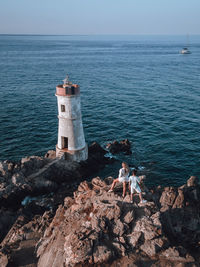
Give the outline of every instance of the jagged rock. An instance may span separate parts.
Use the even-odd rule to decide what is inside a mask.
[[[162,248],[164,248],[165,243],[163,238],[155,238],[157,239],[149,240],[145,240],[144,244],[142,245],[141,245],[140,249],[144,252],[150,257],[156,256],[155,255],[159,252],[160,252]]]
[[[21,169],[22,171],[26,176],[29,175],[35,171],[41,168],[46,164],[47,164],[48,160],[46,158],[35,156],[29,156],[31,157],[26,157],[21,159]]]
[[[132,153],[131,148],[131,144],[129,140],[127,139],[121,141],[120,142],[116,141],[115,141],[111,143],[108,143],[106,147],[108,149],[110,153],[115,154],[122,152],[126,154],[127,155],[133,154]]]
[[[19,163],[15,163],[8,161],[0,162],[0,173],[3,177],[0,177],[0,207],[2,206],[7,208],[11,207],[16,209],[20,207],[21,202],[26,196],[31,195],[45,194],[59,190],[61,191],[60,185],[64,183],[64,187],[68,186],[68,190],[63,190],[73,193],[75,186],[71,181],[80,181],[89,176],[99,168],[110,162],[105,156],[106,151],[102,149],[98,143],[93,143],[89,148],[91,152],[89,161],[79,163],[75,162],[68,162],[64,160],[54,159],[54,151],[48,151],[45,157],[34,156],[22,158]]]
[[[0,266],[2,267],[6,267],[8,264],[8,259],[7,255],[6,255],[1,252],[0,253]]]
[[[23,173],[21,172],[13,174],[12,178],[10,179],[12,179],[12,183],[16,186],[19,186],[24,184],[25,182],[25,177]]]
[[[163,224],[165,233],[168,235],[171,240],[187,247],[196,247],[200,239],[200,233],[199,229],[200,221],[200,207],[199,203],[200,197],[200,186],[195,182],[194,184],[194,179],[190,178],[187,183],[192,186],[182,186],[178,188],[178,194],[176,198],[175,190],[166,190],[162,194],[160,202],[162,206],[161,211],[161,217]]]
[[[47,151],[47,152],[44,156],[45,158],[54,159],[56,158],[56,151],[54,150],[51,150]]]
[[[198,178],[195,176],[191,176],[187,181],[187,186],[189,187],[193,186],[197,186],[198,184]]]
[[[16,219],[16,213],[12,211],[3,209],[1,209],[0,212],[0,240],[1,242],[3,238],[10,228],[15,221]]]
[[[74,199],[70,197],[66,197],[64,200],[64,207],[67,208],[68,208],[74,204]]]
[[[8,179],[9,178],[11,177],[14,166],[14,163],[10,161],[6,160],[4,161],[0,161],[0,175]]]
[[[122,200],[120,188],[113,193],[107,193],[113,178],[108,176],[104,181],[97,177],[90,182],[86,181],[78,184],[84,179],[109,162],[104,156],[106,152],[95,142],[91,147],[88,161],[79,163],[69,163],[63,160],[52,159],[50,153],[45,158],[39,157],[24,158],[21,162],[17,163],[6,161],[0,163],[0,205],[5,208],[0,211],[0,229],[3,239],[0,250],[0,266],[36,266],[40,267],[59,266],[96,266],[114,267],[119,263],[122,267],[142,265],[145,261],[146,266],[176,266],[187,263],[187,266],[198,266],[200,251],[199,247],[200,243],[200,188],[197,178],[190,178],[184,186],[178,188],[170,187],[157,187],[144,196],[150,201],[144,204],[133,205],[128,195]],[[41,199],[36,198],[21,206],[21,201],[26,197],[46,193]],[[121,143],[121,148],[124,144],[128,149],[128,141]],[[134,196],[134,203],[138,203],[138,196]],[[195,251],[193,258],[187,251]],[[12,211],[5,210],[9,207],[13,207]],[[129,151],[123,148],[122,153]],[[52,190],[54,194],[49,194]]]
[[[104,245],[99,245],[95,250],[93,256],[94,260],[93,261],[91,260],[90,262],[95,264],[95,263],[97,264],[101,264],[105,262],[107,262],[115,255],[113,255],[111,250],[107,247]]]
[[[39,258],[38,267],[54,266],[70,266],[96,264],[105,264],[118,258],[123,257],[130,251],[130,247],[141,250],[149,257],[157,255],[160,251],[164,251],[169,246],[169,242],[166,236],[164,236],[160,219],[160,213],[156,205],[152,202],[136,207],[129,202],[123,201],[116,195],[107,193],[107,184],[98,178],[94,178],[90,183],[86,181],[80,184],[77,190],[74,194],[74,200],[67,198],[64,206],[59,207],[53,220],[49,227],[46,231],[43,238],[39,242],[37,254]]]
[[[126,215],[124,217],[123,221],[127,224],[131,223],[134,219],[135,217],[134,210],[130,210],[132,211],[128,211]]]
[[[54,266],[91,266],[95,264],[103,266],[114,266],[116,261],[124,262],[124,266],[131,263],[134,266],[133,258],[137,262],[149,259],[156,259],[156,266],[163,266],[165,261],[171,264],[178,261],[190,263],[194,262],[193,257],[179,247],[170,247],[171,234],[181,235],[183,232],[174,226],[174,222],[179,219],[188,230],[195,231],[198,229],[198,214],[195,218],[191,214],[188,209],[195,206],[189,206],[178,208],[171,205],[180,202],[172,200],[171,195],[167,200],[168,210],[160,212],[159,208],[153,202],[149,202],[136,206],[130,203],[130,199],[128,196],[123,200],[117,194],[107,193],[109,187],[106,182],[97,177],[90,182],[85,181],[80,184],[74,193],[74,197],[66,197],[64,200],[64,205],[60,205],[51,223],[47,218],[47,223],[38,215],[37,219],[28,222],[25,218],[19,218],[16,223],[10,231],[4,243],[10,244],[18,244],[17,251],[13,249],[9,256],[8,260],[10,264],[15,260],[19,262],[24,252],[23,247],[30,244],[32,252],[31,261],[39,267]],[[170,232],[169,236],[163,227],[163,214],[168,216],[164,223]],[[191,189],[188,187],[181,191],[187,195],[187,190]],[[192,242],[198,244],[198,235]],[[174,191],[164,189],[164,194]],[[174,251],[170,259],[168,255],[170,251]],[[37,246],[37,257],[33,252]],[[127,254],[132,261],[125,259]],[[186,211],[190,213],[186,217]],[[179,256],[176,255],[178,250]],[[23,244],[25,238],[25,244]]]
[[[94,142],[89,146],[88,151],[90,154],[98,154],[96,153],[100,154],[105,155],[107,152],[96,142]]]
[[[193,262],[195,261],[193,257],[191,255],[187,254],[185,250],[182,247],[182,249],[179,247],[180,248],[173,247],[171,247],[161,253],[161,256],[163,256],[169,260],[171,261],[182,262]],[[180,249],[182,250],[182,256],[181,253],[179,251]]]
[[[18,216],[17,220],[15,222],[5,238],[1,244],[2,248],[0,252],[0,266],[32,266],[37,267],[37,259],[35,253],[35,247],[40,238],[43,236],[44,231],[48,226],[51,221],[52,217],[52,212],[45,212],[42,216],[36,215],[33,217]]]
[[[142,232],[145,240],[150,240],[155,238],[161,235],[162,235],[162,229],[158,226],[153,224],[153,222],[150,218],[146,217],[144,217],[142,218],[136,222],[134,229],[135,232]]]
[[[118,236],[123,236],[124,232],[124,225],[120,220],[119,218],[115,223],[113,229],[113,233]]]
[[[127,235],[127,238],[131,246],[134,248],[137,246],[139,240],[142,235],[142,232],[134,232],[133,234]]]
[[[184,197],[184,193],[181,187],[180,189],[179,187],[178,192],[178,196],[177,196],[173,205],[172,208],[183,208],[185,204],[184,202],[185,198]]]
[[[154,225],[158,226],[156,227],[161,227],[162,225],[160,219],[160,215],[161,215],[159,211],[155,213],[150,217]]]
[[[162,209],[162,211],[166,210],[170,207],[172,207],[176,198],[177,194],[174,188],[172,187],[165,187],[163,192],[160,198],[160,202]]]

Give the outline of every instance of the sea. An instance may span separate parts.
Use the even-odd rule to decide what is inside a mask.
[[[190,49],[192,53],[188,55],[180,55],[180,51],[186,44],[186,36],[122,35],[92,35],[88,36],[74,35],[55,36],[43,35],[0,35],[0,160],[13,160],[17,161],[26,156],[36,155],[40,156],[45,154],[49,149],[54,149],[57,142],[57,129],[58,125],[57,112],[57,100],[55,96],[55,90],[68,73],[71,81],[80,85],[81,93],[82,116],[86,141],[89,144],[96,141],[104,147],[113,140],[122,140],[128,138],[132,145],[132,155],[119,154],[114,156],[117,161],[113,164],[107,166],[96,174],[103,178],[110,175],[117,177],[122,161],[126,161],[133,168],[138,168],[141,174],[146,175],[146,185],[182,185],[192,175],[200,176],[200,36],[190,35]],[[113,157],[108,152],[107,157]]]

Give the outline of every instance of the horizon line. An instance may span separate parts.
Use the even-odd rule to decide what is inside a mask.
[[[98,34],[100,33],[95,34],[89,33],[91,34],[75,34],[77,33],[71,34],[53,34],[35,33],[0,33],[0,35],[19,35],[23,36],[27,35],[36,36],[148,36],[146,35],[151,36],[184,36],[188,34],[185,34],[182,33],[178,34],[156,34],[152,33],[148,34],[143,33],[141,34],[128,34],[116,33],[118,34],[112,33],[106,33]],[[191,36],[195,36],[200,35],[200,33],[196,33],[192,34],[189,34]]]

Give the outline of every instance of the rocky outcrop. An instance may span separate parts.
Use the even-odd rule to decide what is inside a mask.
[[[126,155],[131,155],[132,153],[131,148],[131,144],[129,140],[127,139],[123,140],[119,141],[121,142],[115,141],[114,141],[110,143],[108,143],[106,147],[109,151],[110,153],[114,154],[121,153],[121,152],[125,154]]]
[[[9,210],[4,209],[6,208],[1,208],[0,211],[0,243],[4,237],[7,233],[15,221],[17,217],[16,212]]]
[[[19,216],[28,216],[30,222],[35,215],[41,216],[46,211],[51,211],[55,212],[59,204],[63,203],[64,196],[72,196],[78,185],[82,180],[93,175],[106,165],[112,163],[112,160],[104,156],[106,152],[98,143],[93,143],[89,148],[89,157],[87,161],[78,163],[74,162],[69,162],[62,160],[55,159],[55,151],[48,151],[44,157],[33,156],[24,158],[17,162],[7,161],[0,162],[0,242],[4,239],[6,235]]]
[[[56,151],[54,150],[51,150],[47,151],[47,153],[43,156],[46,158],[55,159],[56,157]]]
[[[39,195],[58,191],[61,185],[73,185],[74,182],[78,183],[85,178],[92,175],[107,164],[113,161],[103,155],[107,152],[102,149],[100,145],[94,142],[89,148],[89,157],[87,161],[78,163],[74,162],[68,162],[64,160],[56,160],[54,151],[48,151],[44,157],[38,157],[34,156],[23,158],[21,161],[17,162],[6,161],[0,162],[0,207],[11,208],[16,210],[20,207],[21,203],[25,196],[30,195]]]
[[[43,235],[45,230],[49,225],[52,219],[52,212],[48,211],[50,212],[45,212],[42,216],[36,215],[31,218],[23,215],[18,216],[14,224],[1,244],[2,248],[0,252],[0,267],[17,266],[27,266],[36,267],[38,260],[35,251],[35,247],[39,240]]]
[[[107,153],[97,142],[93,142],[89,147],[88,150],[90,155],[94,155],[98,154],[99,156],[99,157],[103,158],[101,157],[103,156]]]
[[[183,245],[187,248],[194,248],[200,246],[200,188],[198,185],[198,179],[193,177],[192,177],[187,181],[187,185],[184,185],[178,188],[166,187],[162,193],[160,200],[161,219],[163,223],[164,229],[169,238],[173,243],[177,243]]]
[[[49,226],[46,230],[43,237],[38,244],[37,255],[39,258],[38,267],[53,266],[94,266],[95,264],[99,266],[115,266],[116,262],[126,262],[126,265],[135,263],[136,265],[142,262],[146,262],[146,266],[165,266],[168,262],[172,266],[182,263],[182,266],[198,266],[194,258],[186,248],[178,242],[173,243],[170,236],[172,229],[171,227],[168,232],[165,229],[167,224],[163,220],[163,216],[166,211],[166,203],[164,210],[160,209],[152,200],[152,194],[145,196],[150,200],[145,204],[133,205],[130,201],[129,195],[123,200],[118,194],[108,193],[110,179],[103,181],[98,178],[94,178],[91,182],[86,182],[81,183],[73,198],[65,198],[64,205],[59,207],[54,218]],[[174,197],[172,188],[165,188],[160,199],[161,206],[166,202],[172,209],[178,195]],[[200,239],[193,240],[197,246]],[[197,224],[193,229],[198,234]],[[136,196],[135,203],[139,202]]]
[[[50,151],[43,157],[32,157],[24,158],[18,162],[5,161],[0,163],[0,242],[0,267],[20,267],[73,266],[146,266],[150,267],[161,266],[199,266],[200,260],[200,188],[197,177],[193,176],[182,187],[163,187],[159,186],[146,192],[145,197],[149,202],[139,205],[138,195],[134,196],[134,204],[131,204],[129,194],[122,200],[120,187],[116,188],[115,193],[107,193],[114,178],[109,177],[102,181],[99,177],[89,180],[100,168],[113,161],[104,156],[107,152],[95,141],[89,148],[89,157],[87,161],[78,163],[55,159],[55,151]],[[118,151],[127,153],[130,143],[125,140]],[[83,182],[86,177],[88,181]]]

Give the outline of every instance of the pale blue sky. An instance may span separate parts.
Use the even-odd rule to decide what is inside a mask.
[[[7,34],[57,34],[187,34],[200,34],[200,0],[0,0],[0,34]]]

